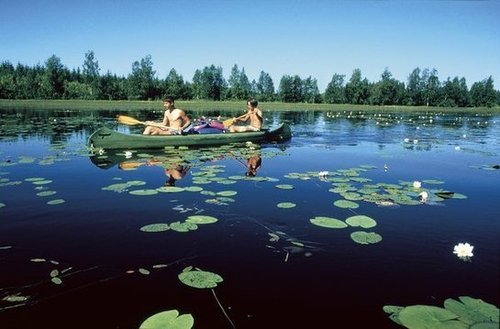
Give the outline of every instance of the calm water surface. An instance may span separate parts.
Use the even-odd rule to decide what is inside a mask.
[[[147,317],[170,308],[194,315],[195,328],[232,328],[219,303],[237,328],[362,328],[399,328],[382,310],[383,305],[442,305],[445,299],[469,296],[499,305],[499,170],[493,168],[500,163],[500,115],[424,113],[408,114],[365,114],[354,112],[313,113],[267,112],[267,124],[272,126],[284,120],[292,125],[293,139],[284,145],[248,145],[196,150],[177,150],[89,153],[85,146],[88,135],[104,124],[119,130],[139,132],[142,127],[125,127],[114,124],[115,112],[29,111],[18,113],[0,109],[0,328],[137,328]],[[225,280],[213,289],[196,289],[183,284],[177,277],[188,266],[219,274]],[[140,230],[148,224],[184,222],[193,214],[217,217],[217,223],[199,224],[196,230],[149,233]],[[332,229],[313,225],[310,220],[321,215],[343,220],[355,215],[367,215],[376,221],[376,227]],[[383,238],[379,243],[366,245],[355,243],[350,235],[355,231],[375,232]],[[453,247],[462,241],[474,245],[474,256],[466,262],[453,255]],[[175,187],[188,189],[180,192],[166,192],[167,170],[185,170],[185,176],[175,182]],[[247,158],[260,157],[261,163],[254,178],[245,176]],[[359,206],[354,209],[336,207],[333,202],[347,197]],[[455,197],[447,199],[436,198],[435,191],[455,191]],[[159,194],[137,196],[134,191],[160,188]],[[431,197],[426,203],[419,203],[418,193],[425,190]],[[137,112],[129,114],[145,121],[151,114]],[[295,204],[294,208],[281,208],[276,205],[286,202]],[[415,180],[423,183],[420,190],[411,188]],[[280,189],[276,185],[292,185],[292,189]],[[21,297],[16,301],[4,300],[13,296]]]

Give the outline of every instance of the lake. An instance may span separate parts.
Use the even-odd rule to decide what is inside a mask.
[[[265,112],[267,126],[288,122],[294,135],[287,143],[262,145],[248,144],[199,149],[169,148],[162,150],[88,150],[85,143],[92,132],[104,125],[125,132],[141,132],[143,127],[116,125],[114,111],[0,111],[0,328],[138,328],[145,319],[161,311],[174,310],[193,316],[195,328],[400,328],[382,308],[387,305],[429,305],[441,307],[446,299],[468,296],[499,306],[499,251],[500,115],[444,112],[395,113],[335,112]],[[459,258],[453,251],[460,242],[474,245],[473,256]],[[161,114],[138,111],[126,114],[144,121]],[[213,112],[202,115],[230,114]]]

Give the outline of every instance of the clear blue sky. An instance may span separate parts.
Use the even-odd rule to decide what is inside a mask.
[[[119,75],[128,75],[131,71],[132,63],[150,54],[158,77],[164,79],[172,67],[190,82],[195,70],[213,64],[222,66],[226,80],[234,63],[244,69],[250,80],[257,79],[261,70],[270,74],[277,89],[282,74],[316,77],[321,93],[334,73],[343,74],[349,79],[354,69],[358,68],[369,81],[377,81],[386,67],[402,83],[415,68],[436,68],[441,81],[451,77],[465,77],[469,86],[490,76],[495,80],[495,89],[500,89],[500,1],[419,1],[403,0],[399,1],[269,0],[232,1],[228,0],[114,0],[87,1],[55,0],[0,0],[0,60],[29,65],[42,64],[53,54],[61,58],[63,64],[71,69],[83,66],[85,52],[93,49],[103,75],[108,70]]]

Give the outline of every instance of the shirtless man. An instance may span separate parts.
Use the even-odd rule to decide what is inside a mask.
[[[257,107],[258,103],[256,99],[249,99],[247,102],[247,113],[241,117],[234,118],[234,123],[230,127],[230,132],[259,131],[262,127],[263,119],[262,115],[262,111]],[[234,124],[241,121],[242,122],[250,121],[249,125],[240,126]]]
[[[183,110],[175,108],[174,101],[173,97],[166,97],[163,102],[163,106],[165,107],[165,111],[163,120],[161,124],[166,127],[150,126],[146,127],[143,133],[145,135],[165,135],[176,134],[180,133],[192,123],[190,119]],[[146,121],[147,124],[159,124],[154,122],[150,121]]]

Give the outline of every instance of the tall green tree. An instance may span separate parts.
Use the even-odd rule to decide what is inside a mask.
[[[42,82],[42,94],[45,98],[52,99],[57,99],[62,97],[64,93],[64,87],[65,73],[65,68],[62,63],[60,58],[55,55],[50,56],[45,63],[45,71],[44,78]]]
[[[83,66],[83,72],[84,82],[90,86],[91,95],[90,96],[91,99],[95,99],[99,98],[99,93],[100,71],[99,64],[97,60],[93,51],[88,51],[85,55]]]
[[[221,100],[227,89],[227,84],[223,76],[223,70],[221,66],[216,67],[212,64],[213,65],[205,67],[202,71],[196,70],[192,80],[192,85],[194,97],[198,99]]]
[[[368,104],[370,95],[369,90],[369,83],[367,79],[362,79],[361,70],[356,68],[353,72],[349,81],[346,85],[345,89],[347,102],[351,104]]]
[[[228,90],[228,98],[239,100],[247,100],[251,93],[251,85],[247,76],[243,67],[240,71],[236,64],[232,67],[230,76],[228,80],[229,87]]]
[[[301,86],[303,102],[304,101],[308,103],[321,103],[322,99],[321,100],[321,95],[318,88],[316,79],[310,76],[302,80],[302,86]]]
[[[345,75],[340,75],[335,73],[332,77],[331,81],[328,84],[325,90],[324,99],[326,103],[335,104],[342,104],[346,102],[344,82]]]
[[[424,105],[429,106],[438,106],[442,99],[442,87],[438,77],[438,73],[436,69],[428,70],[430,69],[424,69],[422,73],[423,89],[423,95]]]
[[[16,94],[15,71],[14,67],[11,63],[7,61],[3,61],[0,65],[0,99],[11,99],[15,98]]]
[[[182,76],[178,74],[173,67],[169,72],[169,73],[165,80],[164,87],[164,94],[174,97],[174,99],[189,99],[186,85]]]
[[[280,81],[278,94],[281,101],[295,103],[304,101],[304,97],[302,87],[303,87],[302,83],[302,79],[297,75],[292,76],[288,75],[283,75]]]
[[[494,87],[494,82],[491,75],[488,78],[480,82],[477,82],[472,85],[470,93],[471,98],[471,102],[473,106],[480,107],[486,106],[487,107],[491,107],[495,106],[496,100],[496,93]]]
[[[424,89],[425,83],[421,76],[421,72],[420,68],[415,68],[409,76],[408,79],[407,85],[408,105],[419,106],[424,104]]]
[[[273,101],[275,97],[275,89],[273,81],[271,77],[267,72],[261,71],[258,80],[256,84],[257,93],[258,97],[261,101]]]
[[[381,80],[372,86],[371,101],[372,104],[381,105],[401,105],[405,94],[404,85],[392,77],[392,75],[388,69],[386,68],[381,76]]]
[[[465,78],[460,78],[456,77],[452,80],[448,79],[444,83],[442,87],[442,96],[441,101],[439,105],[447,107],[465,107],[469,105],[470,101],[469,92],[466,83]]]
[[[157,87],[155,77],[155,72],[153,68],[153,64],[152,60],[151,55],[147,55],[147,56],[138,61],[133,62],[132,67],[132,72],[128,78],[129,86],[129,90],[128,94],[129,98],[134,99],[140,99],[144,100],[153,99],[158,95],[157,91]]]

